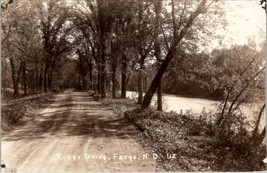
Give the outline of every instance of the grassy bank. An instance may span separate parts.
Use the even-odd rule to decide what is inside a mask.
[[[206,116],[199,116],[202,118],[197,118],[189,113],[183,114],[178,114],[174,112],[167,113],[150,109],[144,111],[139,109],[139,106],[132,101],[125,99],[105,99],[101,103],[111,106],[115,113],[128,119],[131,123],[135,125],[140,133],[137,137],[140,142],[145,146],[151,148],[159,156],[157,160],[157,166],[159,171],[264,171],[266,168],[262,161],[266,156],[266,149],[264,145],[256,148],[249,145],[249,133],[243,129],[235,134],[226,127],[219,129],[214,128],[214,122]]]
[[[22,97],[18,99],[6,100],[2,102],[1,113],[2,111],[1,118],[1,127],[4,132],[8,131],[15,127],[24,123],[26,119],[31,117],[32,113],[33,110],[41,108],[44,104],[48,102],[52,95],[50,94],[40,93],[42,94],[34,94],[26,97]]]

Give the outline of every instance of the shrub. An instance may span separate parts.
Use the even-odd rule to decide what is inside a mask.
[[[216,120],[220,113],[202,113],[198,118],[188,111],[186,114],[178,114],[175,112],[170,112],[168,113],[151,109],[142,110],[138,108],[134,109],[134,110],[125,112],[124,116],[136,125],[137,128],[142,132],[143,136],[141,141],[147,146],[148,145],[161,155],[158,167],[162,167],[162,171],[255,171],[264,170],[265,168],[261,161],[265,156],[265,150],[264,146],[261,146],[256,149],[251,147],[249,142],[251,135],[247,130],[244,121],[243,115],[239,113],[232,114],[229,118],[224,121],[223,125],[219,129],[216,125]],[[170,160],[163,157],[168,153],[175,153],[179,155],[179,158],[175,160]]]
[[[1,116],[2,120],[2,129],[4,130],[8,130],[14,126],[16,126],[22,123],[24,117],[31,115],[31,110],[39,108],[49,101],[52,96],[53,95],[47,94],[39,94],[41,95],[36,95],[30,96],[16,100],[12,100],[9,102],[2,105],[2,112]]]

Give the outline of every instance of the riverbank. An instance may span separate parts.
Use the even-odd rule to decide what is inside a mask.
[[[220,103],[222,102],[217,101],[200,98],[192,98],[184,97],[176,95],[163,94],[163,109],[165,112],[169,112],[174,111],[179,114],[184,114],[188,112],[193,115],[197,117],[202,114],[211,114],[217,111],[218,105],[222,104]],[[255,121],[256,117],[255,116],[260,109],[263,103],[257,104],[246,104],[240,105],[240,110],[242,111],[247,122]],[[127,91],[127,95],[126,93],[127,98],[134,100],[137,102],[138,94],[137,92]],[[156,107],[157,103],[157,97],[155,94],[152,99],[151,105],[155,107]],[[262,128],[265,124],[265,116],[262,116],[261,123]]]
[[[104,99],[103,104],[112,108],[116,114],[128,119],[133,124],[134,124],[139,132],[136,138],[142,145],[151,149],[157,153],[157,170],[162,171],[245,171],[263,171],[266,169],[264,164],[262,162],[266,155],[266,149],[264,145],[256,148],[248,145],[249,136],[247,132],[238,136],[224,136],[230,134],[229,129],[214,129],[214,122],[212,121],[211,114],[207,114],[198,118],[189,112],[183,114],[179,114],[175,112],[164,112],[151,109],[144,111],[140,110],[138,105],[132,101],[125,99]]]

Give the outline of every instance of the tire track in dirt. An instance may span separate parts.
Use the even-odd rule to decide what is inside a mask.
[[[2,140],[2,159],[9,168],[15,169],[19,172],[75,172],[98,171],[155,171],[155,160],[136,160],[128,161],[130,159],[120,160],[113,155],[136,155],[140,156],[150,151],[146,151],[132,138],[133,132],[128,129],[129,123],[122,119],[119,119],[113,115],[112,111],[107,108],[102,106],[84,93],[78,93],[74,92],[56,95],[52,104],[46,109],[41,109],[35,113],[35,117],[32,122],[26,123],[26,125],[7,134],[4,134]]]
[[[2,142],[6,138],[8,141],[14,139],[15,136],[17,141],[16,141],[10,145],[7,145],[11,147],[6,148],[5,149],[5,144],[3,144],[2,149],[2,153],[7,153],[6,156],[2,154],[2,159],[8,158],[13,161],[9,165],[11,168],[16,167],[12,165],[20,165],[15,168],[18,170],[23,170],[23,167],[31,166],[32,165],[29,165],[30,160],[33,164],[34,167],[34,159],[35,157],[43,147],[43,145],[42,144],[46,141],[43,139],[34,140],[28,139],[24,141],[17,140],[20,136],[21,129],[16,129],[7,135],[6,134],[2,140]],[[52,122],[56,115],[52,115],[54,116],[40,116],[41,122],[41,123],[35,118],[30,124],[28,123],[24,129],[24,133],[22,134],[28,133],[31,131],[32,134],[37,133],[41,130],[41,131],[46,132],[54,125],[51,123],[47,125],[46,126],[47,122]],[[51,109],[49,108],[44,108],[46,109],[40,110],[38,115],[45,113]],[[17,150],[12,150],[12,153],[4,152],[5,151],[10,151],[10,148],[12,149],[16,147],[13,146],[22,146],[15,149]],[[49,106],[54,106],[58,104],[58,102],[56,102],[52,104]],[[48,146],[53,147],[53,146],[50,142]],[[16,157],[20,157],[17,160]],[[23,134],[22,137],[24,136]]]

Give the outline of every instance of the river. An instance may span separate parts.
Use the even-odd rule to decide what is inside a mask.
[[[163,94],[163,110],[168,112],[170,111],[174,111],[178,113],[189,111],[196,115],[198,115],[203,111],[208,112],[210,111],[215,113],[217,105],[221,102],[212,100],[199,98],[191,98],[175,95],[167,94]],[[260,109],[259,106],[252,106],[247,104],[242,106],[241,107],[242,112],[244,112],[246,116],[251,117],[251,115],[255,112],[259,112]],[[138,93],[137,92],[127,91],[127,92],[126,96],[132,99],[137,99],[138,95]],[[157,97],[155,94],[152,99],[151,105],[156,107]]]

